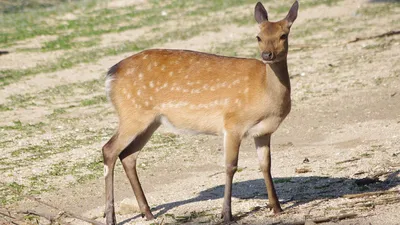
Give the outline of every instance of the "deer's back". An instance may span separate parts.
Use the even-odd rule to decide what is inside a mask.
[[[264,112],[260,104],[266,101],[265,90],[266,86],[265,65],[260,61],[252,59],[235,58],[182,50],[147,50],[127,58],[120,62],[110,69],[107,79],[111,82],[109,94],[120,116],[126,111],[132,114],[152,113],[160,117],[163,123],[186,129],[195,130],[208,133],[220,133],[227,123],[237,124],[242,127],[247,125],[238,123],[245,118],[247,123],[252,116],[251,120],[258,120]]]

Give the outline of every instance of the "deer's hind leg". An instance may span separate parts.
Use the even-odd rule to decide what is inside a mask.
[[[135,139],[119,156],[124,168],[126,174],[130,182],[136,198],[141,212],[143,218],[144,216],[148,220],[154,219],[154,217],[150,210],[150,209],[139,180],[136,169],[136,163],[138,155],[140,151],[145,145],[151,137],[155,130],[160,126],[160,122],[154,122],[142,133],[138,136]]]
[[[120,155],[126,148],[131,149],[130,145],[137,142],[141,143],[141,137],[148,129],[152,127],[152,124],[156,122],[155,116],[147,116],[143,115],[137,116],[130,115],[129,117],[120,117],[120,122],[118,130],[110,140],[104,145],[102,150],[103,154],[104,163],[104,167],[106,203],[105,211],[106,223],[112,225],[116,224],[115,212],[114,203],[114,170],[115,164],[117,159]]]

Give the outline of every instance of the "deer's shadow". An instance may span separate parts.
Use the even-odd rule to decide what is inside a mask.
[[[362,185],[356,184],[361,180],[348,178],[336,178],[316,176],[300,177],[286,177],[274,178],[274,182],[280,202],[283,203],[292,203],[291,207],[286,207],[286,209],[320,199],[335,199],[347,194],[353,194],[387,190],[400,185],[400,180],[398,176],[400,169],[390,174],[385,181],[373,183],[366,185]],[[152,212],[159,211],[154,215],[157,217],[162,215],[172,209],[189,203],[205,201],[209,200],[222,199],[224,194],[224,185],[220,185],[215,187],[207,189],[201,192],[195,197],[189,199],[162,204],[152,208]],[[233,183],[232,197],[242,199],[265,199],[268,203],[268,197],[266,193],[266,187],[263,179],[251,180]],[[137,215],[120,223],[123,224],[141,216]]]

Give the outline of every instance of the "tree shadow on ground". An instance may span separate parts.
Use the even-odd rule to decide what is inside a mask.
[[[287,177],[275,178],[274,181],[278,196],[281,203],[293,203],[290,207],[286,207],[286,209],[298,206],[315,200],[324,199],[333,199],[342,197],[343,195],[364,193],[376,191],[383,191],[400,185],[400,180],[398,176],[400,174],[400,170],[390,173],[386,180],[366,185],[358,185],[360,179],[323,177],[319,176]],[[268,202],[264,180],[262,179],[251,180],[233,183],[232,197],[242,199],[264,199]],[[220,185],[200,192],[196,197],[180,201],[171,202],[154,207],[151,211],[159,211],[154,215],[157,217],[162,215],[172,209],[189,203],[205,201],[209,200],[222,199],[224,194],[224,185]],[[141,216],[137,215],[120,223],[124,224]]]

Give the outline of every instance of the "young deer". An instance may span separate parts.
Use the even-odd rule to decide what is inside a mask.
[[[296,0],[285,19],[277,22],[268,22],[268,13],[259,1],[255,8],[255,18],[261,30],[257,37],[262,60],[227,57],[197,52],[181,50],[147,50],[126,58],[109,69],[106,80],[107,93],[118,114],[119,124],[117,132],[103,147],[103,153],[105,168],[105,180],[106,200],[105,217],[108,224],[116,224],[114,205],[113,184],[113,172],[116,161],[119,156],[132,187],[142,214],[149,220],[155,218],[151,212],[137,175],[136,162],[139,152],[158,127],[162,124],[180,129],[212,134],[224,134],[224,153],[226,168],[226,178],[222,216],[225,222],[232,221],[231,206],[232,179],[237,169],[239,149],[242,138],[248,135],[254,137],[261,169],[265,180],[270,205],[276,214],[282,211],[276,194],[271,175],[270,139],[272,134],[288,114],[291,108],[290,83],[287,67],[288,39],[290,28],[297,16],[298,4]]]

